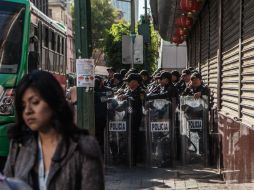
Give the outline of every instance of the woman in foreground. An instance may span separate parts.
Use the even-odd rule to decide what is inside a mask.
[[[36,71],[27,75],[22,79],[17,87],[15,97],[16,119],[16,124],[10,128],[9,135],[11,142],[10,150],[6,165],[3,173],[8,177],[15,177],[20,179],[29,184],[35,190],[104,190],[104,181],[102,159],[99,146],[93,137],[89,136],[87,132],[76,127],[73,120],[73,114],[67,102],[63,91],[59,83],[50,73],[43,71]]]

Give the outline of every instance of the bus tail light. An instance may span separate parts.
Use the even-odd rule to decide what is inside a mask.
[[[14,115],[14,96],[15,92],[14,89],[5,89],[7,90],[3,91],[2,96],[0,98],[0,115]]]

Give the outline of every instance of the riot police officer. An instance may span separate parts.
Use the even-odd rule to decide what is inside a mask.
[[[102,152],[104,152],[104,130],[106,126],[107,120],[107,111],[107,97],[109,97],[113,96],[113,91],[111,88],[104,86],[104,83],[102,78],[98,76],[96,76],[95,79],[94,97],[95,115],[95,135],[98,141],[101,148]]]
[[[118,96],[119,99],[124,100],[130,99],[129,100],[132,108],[132,112],[130,116],[132,118],[131,121],[132,140],[133,154],[133,159],[134,165],[139,161],[140,155],[137,154],[139,153],[141,148],[140,146],[141,144],[138,137],[140,136],[139,129],[141,123],[142,117],[142,107],[145,94],[145,93],[140,84],[142,79],[141,79],[140,75],[135,73],[130,73],[124,80],[127,84],[128,89],[127,90],[125,94]]]
[[[191,82],[189,86],[190,87],[187,87],[184,91],[182,95],[184,96],[191,95],[191,96],[193,95],[195,99],[202,97],[204,95],[209,96],[209,88],[205,85],[203,84],[202,79],[202,75],[199,73],[196,72],[191,75]]]
[[[179,94],[181,95],[188,86],[189,86],[191,77],[191,71],[187,69],[184,69],[182,72],[181,79],[175,86],[177,89]]]
[[[170,72],[166,72],[166,71],[162,73],[161,72],[160,79],[159,92],[152,93],[147,96],[147,99],[167,99],[172,100],[172,98],[178,98],[178,94],[177,90],[174,86],[171,81],[171,78],[172,76]]]
[[[144,86],[144,87],[148,87],[149,83],[150,85],[151,78],[148,71],[147,70],[143,70],[139,73],[142,78],[142,82]]]
[[[113,86],[113,76],[115,72],[115,69],[113,67],[109,67],[108,69],[107,67],[108,74],[107,79],[104,83],[105,86],[112,88]]]

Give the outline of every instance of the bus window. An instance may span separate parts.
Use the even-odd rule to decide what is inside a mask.
[[[57,52],[60,53],[60,36],[58,36],[57,41]]]
[[[42,46],[42,24],[40,20],[38,23],[38,40],[39,44],[38,42],[38,48],[39,60],[39,64],[38,68],[41,69],[42,67],[41,63],[42,65],[42,48],[41,50]]]
[[[60,64],[59,68],[59,72],[62,73],[63,73],[64,69],[64,55],[63,57],[64,51],[64,39],[65,38],[61,37],[61,41],[60,56],[60,62],[59,66]]]
[[[53,70],[53,56],[54,54],[52,50],[52,38],[53,38],[51,29],[49,29],[49,42],[48,57],[49,55],[48,64],[48,70],[51,71]]]
[[[59,35],[55,34],[55,48],[54,63],[54,71],[58,72],[57,71],[58,57],[57,49],[58,47],[58,36]]]
[[[35,25],[34,27],[34,36],[37,36],[38,38],[38,29]]]
[[[55,50],[55,34],[53,30],[51,33],[51,48],[54,52]]]
[[[62,44],[61,46],[62,42],[62,38],[60,35],[59,40],[59,57],[58,70],[57,70],[60,74],[61,70],[61,56],[62,58],[61,53],[62,49],[61,51]]]
[[[44,47],[47,47],[48,49],[49,45],[49,41],[48,30],[47,26],[44,26],[44,34],[43,32],[44,38]]]
[[[62,38],[62,50],[61,54],[64,55],[64,48],[65,50],[64,46],[65,48],[64,38]]]
[[[15,73],[18,71],[18,67],[21,62],[22,50],[23,35],[24,23],[25,10],[25,6],[18,3],[14,3],[10,2],[0,1],[0,73]]]
[[[45,62],[45,69],[49,71],[50,69],[50,54],[49,56],[50,50],[49,52],[50,46],[50,35],[51,37],[49,30],[49,29],[46,25],[45,30],[45,47],[47,47],[46,52],[45,50],[46,55]]]
[[[30,38],[29,51],[39,52],[38,51],[38,44],[39,43],[38,39],[39,41],[38,36],[38,29],[35,25],[31,24],[30,29]]]
[[[63,50],[63,73],[66,73],[66,60],[65,62],[66,58],[66,38],[64,38],[63,45],[64,43]]]
[[[48,35],[48,48],[51,49],[51,46],[52,42],[51,44],[52,34],[50,29],[49,28]]]

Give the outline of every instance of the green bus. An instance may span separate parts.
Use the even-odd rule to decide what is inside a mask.
[[[64,25],[53,20],[48,17],[40,11],[28,0],[0,0],[0,170],[7,155],[9,145],[7,135],[7,130],[9,125],[15,122],[14,104],[15,88],[17,84],[24,74],[28,73],[36,69],[46,70],[52,73],[62,85],[65,89],[66,81],[66,43],[67,31]]]

